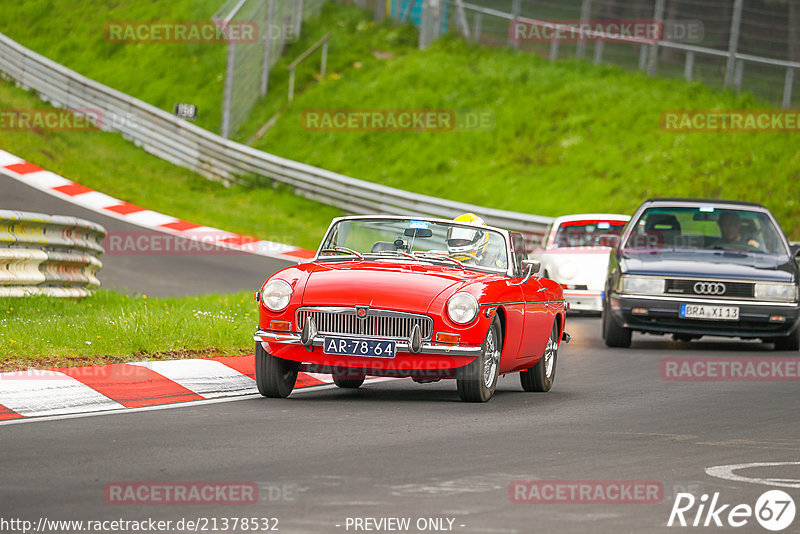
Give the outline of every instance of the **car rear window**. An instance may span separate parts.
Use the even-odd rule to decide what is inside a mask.
[[[554,246],[560,248],[564,248],[606,245],[609,241],[611,236],[620,236],[627,221],[609,220],[579,220],[577,221],[567,221],[560,224],[553,242]]]

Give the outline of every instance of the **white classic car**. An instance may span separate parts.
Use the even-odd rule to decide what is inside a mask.
[[[612,246],[616,243],[630,217],[625,215],[613,214],[578,214],[556,218],[544,237],[543,248],[532,252],[528,257],[542,261],[541,270],[544,276],[561,284],[564,295],[572,311],[586,311],[599,312],[603,309],[601,296],[606,278],[610,251]]]

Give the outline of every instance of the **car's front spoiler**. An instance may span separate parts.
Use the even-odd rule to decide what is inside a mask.
[[[420,353],[425,354],[447,355],[460,356],[476,356],[481,353],[483,347],[477,346],[467,346],[440,344],[435,344],[428,342],[423,342]],[[290,345],[303,345],[300,334],[290,333],[280,333],[257,330],[252,338],[256,341],[285,344]],[[396,352],[407,352],[411,354],[410,341],[400,340],[395,340]],[[324,340],[323,336],[316,336],[313,341],[313,346],[322,347]]]

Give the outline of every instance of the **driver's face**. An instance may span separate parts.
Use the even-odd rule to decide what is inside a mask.
[[[735,240],[739,239],[741,235],[740,230],[738,218],[734,217],[725,217],[720,220],[720,228],[722,236],[725,240]]]

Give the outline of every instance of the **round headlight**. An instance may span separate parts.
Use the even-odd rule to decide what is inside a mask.
[[[567,280],[572,279],[576,275],[577,271],[577,267],[574,263],[570,262],[565,262],[559,266],[558,271],[559,276],[563,279]]]
[[[272,311],[278,312],[284,310],[288,305],[293,292],[291,286],[286,282],[282,280],[272,280],[264,285],[261,292],[261,300],[266,307]]]
[[[461,292],[454,295],[449,299],[447,307],[448,315],[452,321],[458,324],[466,324],[474,320],[478,316],[479,307],[477,299],[472,294]]]

